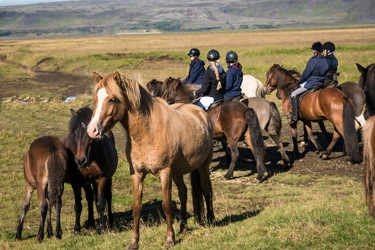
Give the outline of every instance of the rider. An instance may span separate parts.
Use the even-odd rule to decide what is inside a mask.
[[[320,42],[316,42],[312,44],[313,56],[309,61],[299,80],[300,86],[291,92],[290,101],[292,108],[292,113],[286,117],[289,118],[293,121],[297,121],[298,117],[297,96],[301,94],[307,90],[314,88],[314,87],[323,85],[324,79],[325,73],[326,75],[328,69],[328,65],[324,57],[321,53],[323,48],[322,44]]]
[[[200,51],[196,48],[192,48],[187,55],[190,56],[191,63],[190,64],[189,73],[187,77],[185,78],[184,82],[194,85],[201,86],[203,82],[203,77],[205,70],[205,65],[204,61],[199,59]]]
[[[329,42],[324,43],[323,47],[324,55],[326,59],[326,61],[329,67],[328,71],[325,77],[325,80],[324,85],[328,85],[330,83],[334,81],[337,81],[337,75],[338,61],[336,57],[334,55],[335,47],[334,43],[327,41]]]
[[[205,110],[208,110],[211,104],[218,100],[223,100],[223,94],[225,86],[225,71],[219,63],[220,54],[217,50],[211,49],[207,55],[208,65],[207,69],[204,74],[204,78],[202,86],[200,89],[194,92],[194,96],[203,95],[200,99],[198,105]]]
[[[242,96],[241,86],[243,79],[242,65],[238,62],[238,54],[233,51],[229,51],[226,55],[226,60],[228,67],[228,69],[226,73],[226,84],[224,92],[224,103],[229,101],[236,100],[240,100]]]

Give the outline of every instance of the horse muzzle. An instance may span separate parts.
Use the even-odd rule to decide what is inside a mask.
[[[75,161],[78,166],[78,168],[81,168],[86,167],[86,166],[88,162],[87,157],[83,156],[85,157],[75,157]]]

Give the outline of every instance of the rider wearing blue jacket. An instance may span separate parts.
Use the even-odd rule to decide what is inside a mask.
[[[328,71],[325,77],[325,85],[328,84],[333,81],[337,81],[337,75],[338,61],[334,54],[335,48],[335,47],[334,43],[330,42],[326,42],[323,46],[324,55],[326,59],[327,63],[329,67]]]
[[[236,98],[240,99],[242,95],[241,86],[243,79],[242,65],[238,62],[238,55],[233,51],[229,51],[226,56],[226,61],[228,65],[228,69],[226,73],[226,83],[224,93],[224,98],[223,102],[225,103],[226,102],[231,101]]]
[[[317,86],[322,86],[324,82],[325,76],[329,68],[325,58],[321,54],[323,50],[323,45],[319,42],[315,42],[312,46],[313,53],[313,57],[309,61],[299,80],[300,84],[300,87],[296,89],[291,92],[290,100],[292,108],[292,111],[290,115],[286,115],[288,119],[289,117],[292,121],[296,121],[298,119],[297,96],[302,93],[309,89],[311,89]]]
[[[184,81],[189,84],[201,86],[203,82],[203,78],[205,70],[205,62],[199,59],[200,51],[196,48],[192,48],[187,55],[190,56],[191,63],[190,64],[189,73],[187,77],[186,77]]]

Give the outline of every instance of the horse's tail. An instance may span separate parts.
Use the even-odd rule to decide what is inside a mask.
[[[277,135],[280,134],[282,126],[282,122],[281,117],[279,110],[274,102],[269,102],[270,119],[270,124],[272,124],[272,129],[275,131]]]
[[[191,179],[192,193],[193,200],[194,218],[196,222],[201,223],[203,218],[204,218],[204,210],[203,197],[203,193],[201,187],[201,183],[199,171],[198,169],[193,170],[190,175]]]
[[[64,188],[64,181],[65,175],[67,168],[67,163],[64,157],[60,154],[58,150],[57,149],[53,151],[51,151],[49,156],[47,160],[48,182],[48,198],[50,202],[50,206],[52,207],[61,200],[61,198]]]
[[[361,160],[361,156],[359,150],[357,133],[355,127],[355,117],[353,107],[350,101],[347,97],[343,97],[343,122],[342,120],[343,125],[344,141],[347,154],[348,153],[350,161],[353,163],[359,163]]]
[[[264,87],[260,80],[257,79],[257,86],[258,84],[257,91],[257,96],[263,98],[265,98],[265,94]]]
[[[246,120],[250,134],[250,140],[253,152],[254,158],[256,159],[257,163],[264,163],[265,155],[265,148],[263,139],[259,123],[257,116],[255,112],[252,108],[248,108],[245,113]]]
[[[372,148],[372,141],[375,140],[374,134],[375,132],[374,128],[375,122],[375,117],[370,117],[367,121],[363,128],[363,141],[364,147],[363,154],[363,158],[365,169],[365,183],[366,199],[368,203],[369,213],[375,219],[375,190],[374,186],[375,178],[375,166],[374,155],[373,153],[375,149]]]

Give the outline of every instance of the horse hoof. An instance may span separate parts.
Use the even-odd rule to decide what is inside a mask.
[[[57,239],[61,239],[62,237],[62,232],[61,231],[57,232],[59,231],[56,232],[56,237]]]
[[[53,235],[53,233],[48,233],[47,236],[47,238],[51,238]]]
[[[80,233],[80,231],[76,230],[74,232],[75,235],[79,235]]]
[[[329,159],[329,155],[323,154],[322,157],[322,159],[327,160]]]
[[[305,147],[306,145],[307,144],[303,141],[301,142],[300,142],[299,146],[301,147]]]
[[[168,241],[166,244],[165,248],[168,249],[169,249],[175,246],[174,242],[172,241]]]
[[[231,175],[226,174],[224,177],[225,180],[229,180],[232,179],[233,176]]]
[[[262,182],[256,178],[257,179],[254,179],[253,183],[258,184]]]

